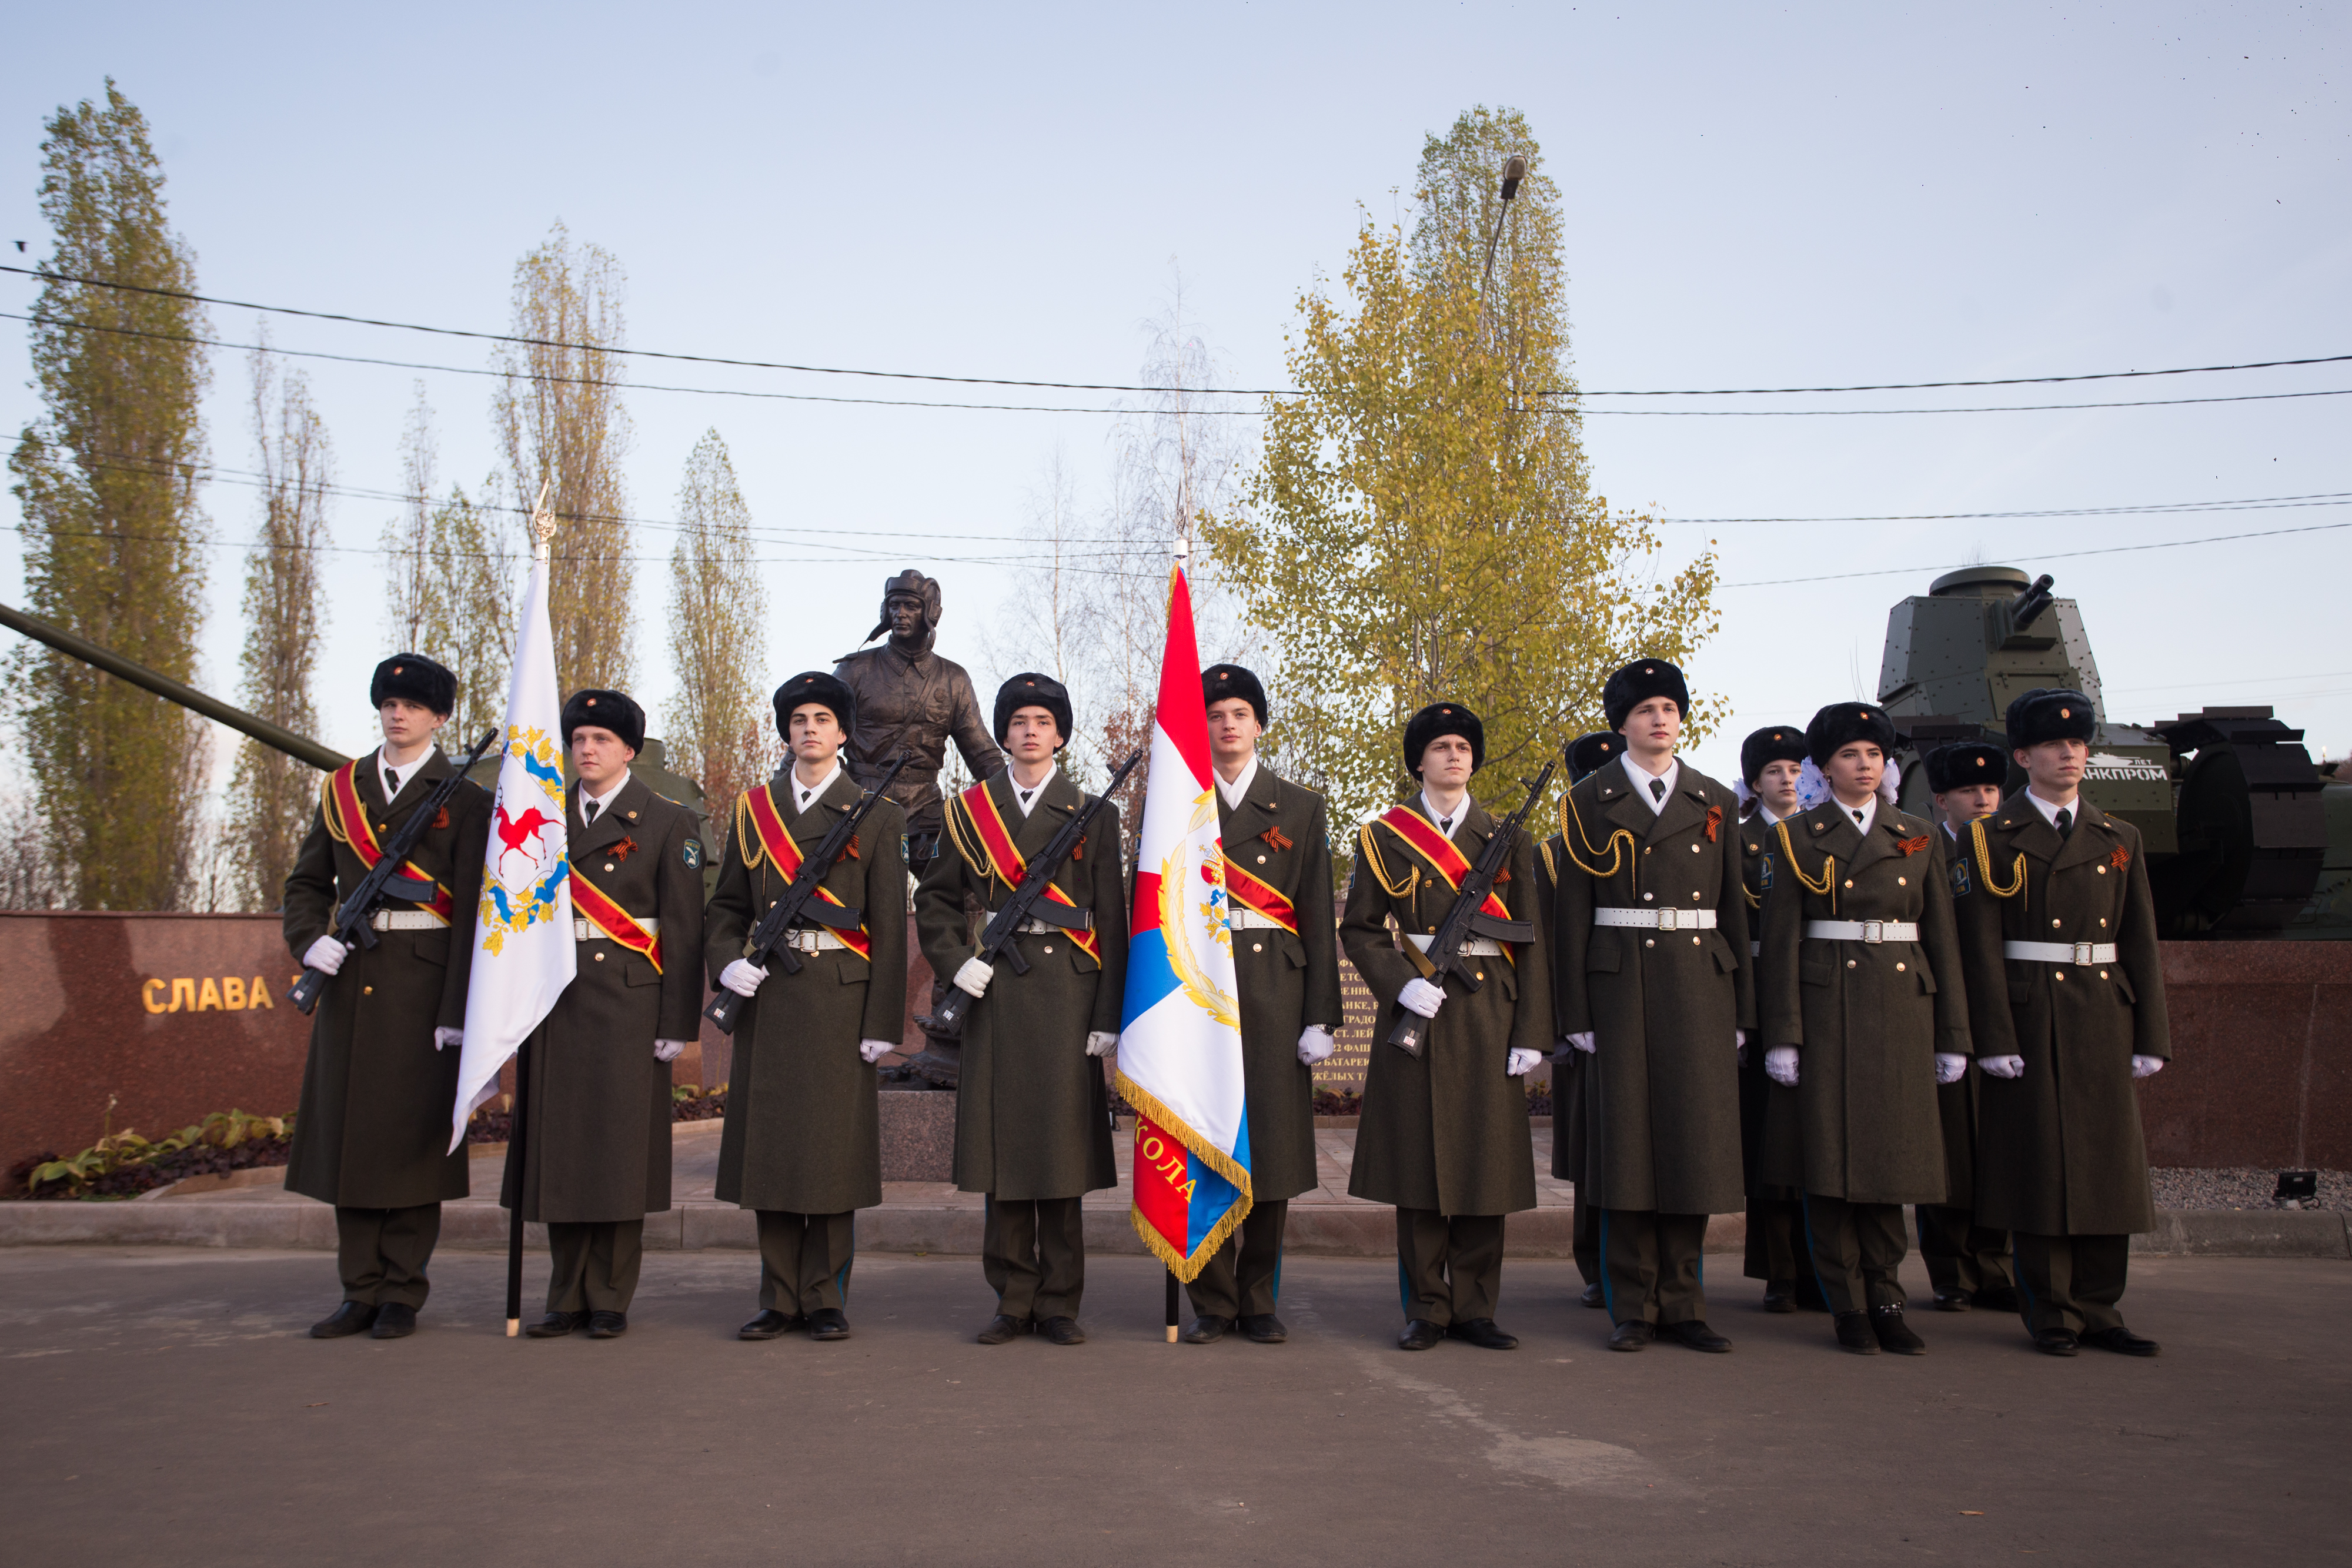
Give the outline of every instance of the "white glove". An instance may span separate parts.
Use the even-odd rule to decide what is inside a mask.
[[[1799,1049],[1791,1046],[1778,1046],[1768,1049],[1765,1059],[1767,1075],[1775,1082],[1786,1087],[1795,1088],[1799,1082]]]
[[[1744,1061],[1744,1054],[1747,1044],[1747,1035],[1745,1030],[1735,1028],[1735,1042],[1736,1050],[1742,1053]]]
[[[1418,976],[1406,981],[1399,995],[1400,1005],[1425,1019],[1433,1019],[1445,999],[1445,993],[1443,988]]]
[[[2166,1064],[2165,1060],[2143,1055],[2135,1054],[2131,1059],[2132,1074],[2135,1079],[2147,1078],[2161,1071]]]
[[[1575,1049],[1588,1054],[1595,1053],[1596,1048],[1596,1032],[1588,1030],[1570,1034],[1566,1037],[1567,1042]]]
[[[721,986],[745,998],[752,998],[768,975],[767,969],[740,958],[731,962],[722,971],[719,980]]]
[[[1543,1061],[1543,1053],[1532,1048],[1513,1048],[1509,1051],[1507,1065],[1507,1074],[1515,1078],[1525,1075]]]
[[[1297,1056],[1302,1064],[1313,1066],[1328,1059],[1336,1049],[1336,1040],[1331,1032],[1321,1026],[1310,1025],[1303,1030],[1297,1043]]]
[[[306,967],[317,969],[331,977],[336,975],[350,952],[343,944],[331,936],[324,936],[315,940],[305,952],[302,962]]]
[[[657,1039],[655,1043],[655,1056],[658,1062],[668,1063],[677,1060],[691,1042],[678,1040],[663,1040]]]
[[[965,960],[951,978],[951,984],[976,999],[983,997],[993,976],[992,967],[974,957]]]
[[[434,1034],[436,1052],[446,1048],[462,1048],[462,1029],[441,1027],[436,1029]]]
[[[1940,1085],[1948,1085],[1958,1081],[1965,1071],[1968,1058],[1960,1054],[1938,1052],[1934,1057],[1937,1082]]]
[[[885,1055],[897,1049],[896,1042],[874,1039],[860,1039],[858,1049],[862,1061],[868,1065],[874,1065]]]
[[[1979,1068],[1990,1076],[2004,1079],[2015,1079],[2021,1076],[2025,1063],[2021,1055],[1979,1057],[1978,1061]]]
[[[1096,1030],[1088,1032],[1086,1049],[1087,1056],[1097,1058],[1108,1056],[1116,1050],[1119,1038],[1118,1032]]]

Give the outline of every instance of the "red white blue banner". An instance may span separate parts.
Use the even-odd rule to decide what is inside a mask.
[[[1190,590],[1181,568],[1173,573],[1136,876],[1124,1010],[1118,1055],[1118,1087],[1136,1111],[1131,1219],[1148,1247],[1188,1283],[1246,1216],[1252,1205],[1242,1042],[1218,811]]]

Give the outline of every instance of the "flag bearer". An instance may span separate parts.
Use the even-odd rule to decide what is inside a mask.
[[[1202,674],[1212,758],[1216,772],[1230,932],[1239,995],[1253,1206],[1239,1232],[1213,1253],[1188,1289],[1197,1319],[1182,1337],[1189,1343],[1210,1343],[1234,1327],[1256,1343],[1281,1343],[1287,1331],[1276,1313],[1288,1199],[1318,1186],[1311,1068],[1330,1056],[1342,1016],[1329,852],[1323,797],[1277,776],[1258,758],[1255,742],[1267,725],[1267,698],[1257,674],[1230,664],[1213,665]]]
[[[1811,1261],[1833,1312],[1837,1343],[1854,1354],[1922,1354],[1926,1346],[1904,1321],[1906,1296],[1895,1276],[1906,1249],[1902,1205],[1942,1202],[1947,1187],[1936,1085],[1959,1078],[1969,1052],[1969,1019],[1942,838],[1924,821],[1900,812],[1881,788],[1896,734],[1885,711],[1864,703],[1824,706],[1807,727],[1808,753],[1829,784],[1831,796],[1772,829],[1773,884],[1765,896],[1759,979],[1767,1070],[1776,1086],[1768,1112],[1763,1180],[1801,1188]]]
[[[2019,1301],[2010,1274],[2008,1235],[1975,1222],[1973,1198],[1982,1080],[1980,1069],[1972,1069],[1937,1088],[1947,1176],[1947,1197],[1943,1204],[1919,1204],[1916,1211],[1921,1255],[1928,1271],[1937,1311],[1958,1312],[1976,1306],[2016,1312]],[[1959,838],[1969,823],[1998,810],[2009,760],[1999,747],[1977,740],[1942,747],[1924,758],[1930,788],[1945,832],[1955,907],[1975,888]]]
[[[877,801],[820,883],[827,902],[860,912],[860,927],[837,931],[813,922],[794,928],[790,940],[801,967],[751,964],[744,946],[765,910],[791,886],[803,861],[864,796],[839,757],[857,721],[854,694],[835,674],[809,671],[788,679],[772,697],[777,724],[789,752],[789,766],[739,798],[718,884],[710,899],[705,962],[715,982],[748,999],[736,1028],[715,1197],[755,1211],[761,1265],[758,1312],[738,1330],[741,1340],[769,1340],[802,1328],[821,1342],[850,1337],[845,1305],[854,1254],[854,1211],[882,1202],[877,1061],[902,1039],[907,975],[904,816],[891,800]]]
[[[919,936],[931,968],[976,999],[964,1029],[953,1173],[959,1189],[986,1194],[983,1274],[998,1299],[997,1312],[977,1338],[993,1345],[1034,1330],[1060,1346],[1085,1343],[1078,1319],[1084,1284],[1083,1194],[1117,1186],[1101,1059],[1115,1051],[1123,1004],[1128,925],[1117,807],[1108,805],[1093,818],[1076,852],[1051,873],[1067,912],[1090,911],[1091,928],[1083,932],[1033,920],[1017,939],[1029,972],[980,961],[964,905],[968,894],[984,911],[1002,906],[1040,853],[1088,799],[1055,761],[1074,733],[1068,693],[1057,680],[1027,672],[1007,680],[995,697],[993,735],[1011,758],[1008,768],[949,801],[943,841],[916,892]]]
[[[1639,1352],[1662,1334],[1697,1351],[1728,1353],[1732,1343],[1707,1326],[1701,1263],[1708,1216],[1741,1205],[1738,1051],[1753,1019],[1752,976],[1734,790],[1679,763],[1675,755],[1690,699],[1680,670],[1654,657],[1621,668],[1603,686],[1604,713],[1627,747],[1618,764],[1601,768],[1570,789],[1564,803],[1565,853],[1556,906],[1559,1030],[1574,1049],[1589,1053],[1584,1094],[1588,1176],[1601,1214],[1602,1269],[1613,1350]]]
[[[1583,1284],[1580,1304],[1591,1310],[1606,1306],[1599,1249],[1599,1208],[1590,1198],[1585,1162],[1590,1145],[1583,1126],[1586,1054],[1563,1037],[1556,1042],[1553,1056],[1553,1176],[1572,1184],[1572,1254]],[[1570,786],[1612,762],[1623,752],[1623,737],[1606,731],[1581,736],[1565,749]],[[1549,912],[1555,905],[1560,862],[1565,858],[1565,831],[1552,834],[1538,850],[1538,908]],[[1557,963],[1558,943],[1553,941],[1549,956]],[[1552,979],[1556,998],[1560,981],[1555,973]]]
[[[2039,1349],[2073,1356],[2082,1343],[2135,1356],[2156,1356],[2158,1343],[2126,1328],[2117,1305],[2126,1285],[2129,1234],[2153,1228],[2153,1206],[2134,1081],[2161,1071],[2171,1052],[2153,902],[2139,830],[2099,809],[2078,793],[2096,722],[2092,703],[2082,691],[2033,688],[2011,704],[2005,738],[2029,782],[1990,816],[1969,826],[1964,847],[1975,888],[1960,904],[1983,1082],[1974,1207],[1979,1223],[2011,1232],[2021,1311]]]
[[[321,787],[320,810],[285,883],[283,925],[289,950],[307,966],[334,976],[316,1010],[285,1187],[335,1206],[343,1303],[310,1331],[314,1337],[402,1337],[413,1333],[430,1285],[425,1270],[439,1233],[442,1201],[468,1194],[467,1155],[447,1147],[491,796],[469,783],[459,785],[409,857],[414,874],[435,884],[429,901],[390,901],[373,916],[378,945],[347,948],[330,935],[336,911],[452,766],[436,740],[454,709],[457,678],[440,664],[410,652],[378,664],[369,691],[384,737],[382,747],[333,771]]]
[[[1518,1343],[1496,1323],[1507,1215],[1536,1207],[1524,1075],[1541,1061],[1551,1038],[1550,999],[1538,919],[1533,843],[1519,830],[1486,908],[1502,937],[1475,935],[1465,947],[1483,982],[1475,990],[1423,977],[1420,953],[1455,903],[1455,889],[1501,825],[1468,794],[1471,778],[1485,758],[1482,721],[1461,703],[1430,704],[1410,718],[1403,736],[1404,764],[1421,786],[1361,829],[1339,938],[1380,1006],[1349,1193],[1396,1207],[1403,1350],[1427,1350],[1447,1336],[1501,1351]],[[1418,1058],[1386,1043],[1393,1021],[1407,1009],[1433,1021]],[[1393,943],[1391,921],[1408,945]]]
[[[696,813],[656,794],[629,771],[646,737],[644,711],[624,693],[593,688],[573,694],[561,711],[562,737],[576,777],[565,799],[577,971],[529,1040],[523,1136],[509,1145],[501,1204],[547,1226],[551,1265],[546,1313],[524,1331],[532,1339],[562,1337],[584,1327],[594,1340],[622,1335],[642,1264],[644,1216],[671,1207],[670,1063],[698,1037],[702,998],[703,852]]]

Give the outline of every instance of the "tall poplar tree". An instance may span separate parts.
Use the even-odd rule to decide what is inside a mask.
[[[109,79],[104,101],[61,109],[46,125],[39,202],[54,240],[30,329],[30,357],[43,413],[23,432],[8,460],[19,500],[28,611],[176,679],[194,682],[206,573],[206,528],[196,497],[206,459],[198,404],[209,374],[199,338],[209,334],[202,309],[188,298],[99,287],[103,281],[186,294],[195,287],[193,252],[167,225],[163,173],[142,115]],[[207,728],[195,715],[60,654],[28,647],[15,656],[12,684],[43,817],[76,907],[171,910],[189,894],[208,752]]]
[[[765,588],[754,559],[749,513],[723,439],[715,428],[707,431],[687,460],[679,497],[680,536],[671,554],[670,640],[677,690],[667,713],[667,766],[696,779],[705,790],[717,854],[732,825],[732,805],[739,793],[767,778],[776,758],[761,663],[768,607]]]

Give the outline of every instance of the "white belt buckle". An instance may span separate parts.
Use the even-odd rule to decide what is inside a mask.
[[[1669,906],[1657,910],[1656,915],[1656,921],[1658,928],[1663,931],[1672,931],[1677,928],[1677,911],[1675,907]]]
[[[1882,920],[1865,920],[1861,923],[1861,940],[1866,944],[1882,944],[1885,941],[1885,922]]]
[[[2074,964],[2081,967],[2090,967],[2094,962],[2094,944],[2086,942],[2078,942],[2072,945]]]

